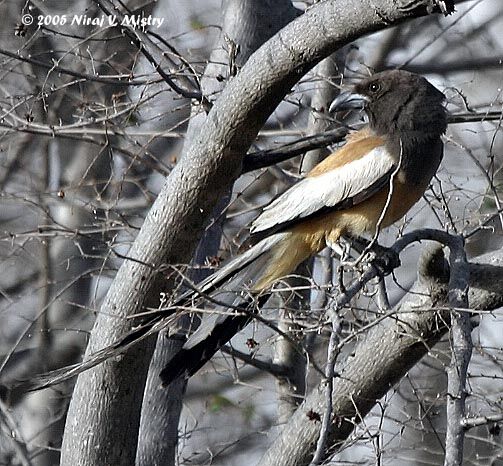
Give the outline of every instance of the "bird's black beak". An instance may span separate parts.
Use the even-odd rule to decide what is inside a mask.
[[[329,112],[352,109],[363,109],[369,100],[367,96],[351,92],[342,92],[331,103],[329,108]]]

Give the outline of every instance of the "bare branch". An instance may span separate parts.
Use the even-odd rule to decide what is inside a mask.
[[[451,362],[447,370],[448,377],[446,450],[444,462],[444,466],[455,466],[463,463],[464,428],[463,423],[465,415],[465,408],[467,373],[473,346],[471,335],[472,326],[470,320],[470,313],[461,310],[468,308],[468,296],[469,270],[464,249],[464,242],[461,237],[454,237],[449,245],[451,255],[450,260],[449,304],[453,309],[451,316]]]
[[[231,347],[226,345],[219,350],[246,363],[247,364],[260,370],[268,373],[276,377],[284,377],[288,369],[283,366],[275,363],[271,361],[264,361]]]
[[[97,82],[104,84],[110,84],[116,86],[140,86],[155,83],[155,80],[145,80],[133,79],[130,74],[125,75],[103,76],[92,75],[71,70],[52,63],[47,63],[30,57],[26,57],[19,54],[4,49],[0,49],[0,54],[4,55],[17,60],[28,63],[34,66],[75,77],[82,81]]]
[[[492,423],[497,423],[503,420],[503,413],[499,413],[501,414],[496,414],[483,416],[471,417],[465,417],[461,422],[464,429],[468,430],[472,428],[481,426]]]
[[[283,144],[273,148],[249,153],[244,157],[242,173],[246,173],[258,169],[267,167],[281,162],[302,154],[308,151],[320,148],[324,148],[329,145],[341,142],[350,130],[359,128],[338,127],[324,132],[299,138],[294,141]],[[492,111],[488,112],[471,112],[453,114],[448,116],[448,120],[449,124],[490,121],[499,121],[502,116],[501,111]]]
[[[172,89],[183,97],[208,103],[200,91],[198,84],[193,82],[186,76],[180,75],[179,70],[175,70],[176,65],[170,58],[168,54],[162,52],[158,46],[153,42],[147,34],[133,28],[122,25],[120,27],[129,38],[136,44],[138,48],[151,64],[157,72]],[[93,0],[104,12],[110,15],[116,14],[121,24],[124,18],[124,14],[119,10],[119,6],[111,0]],[[165,63],[171,68],[168,73],[164,71],[163,66]],[[176,80],[182,81],[183,85],[178,85]],[[123,6],[122,2],[117,2]],[[172,75],[176,74],[176,78]]]

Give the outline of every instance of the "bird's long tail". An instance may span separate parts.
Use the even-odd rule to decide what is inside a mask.
[[[188,340],[180,351],[172,358],[161,372],[160,377],[163,385],[167,386],[174,380],[180,377],[189,377],[193,375],[211,359],[216,352],[251,321],[256,310],[262,306],[269,296],[264,294],[258,298],[256,302],[244,301],[238,305],[234,305],[233,311],[227,315],[225,319],[220,321],[216,319],[205,338],[194,341]],[[211,324],[203,320],[202,325],[209,329]]]
[[[268,293],[261,291],[270,283],[265,283],[263,279],[279,254],[283,251],[289,233],[280,233],[262,240],[249,250],[232,261],[217,274],[221,276],[207,282],[218,280],[218,290],[214,288],[210,298],[219,304],[209,313],[205,313],[198,328],[188,339],[181,350],[170,360],[165,368],[161,371],[160,376],[164,385],[168,385],[178,377],[189,377],[196,373],[218,350],[251,321],[255,312],[264,304],[268,297]],[[250,291],[260,292],[258,295]]]
[[[271,262],[271,258],[281,250],[281,245],[289,233],[278,233],[262,240],[247,251],[239,255],[198,285],[195,289],[182,294],[178,299],[167,307],[151,315],[138,327],[133,329],[116,342],[92,354],[82,362],[46,373],[18,383],[15,388],[25,391],[32,391],[55,385],[76,376],[110,358],[122,353],[147,337],[175,323],[178,317],[176,311],[177,307],[185,306],[199,296],[212,296],[215,300],[226,303],[234,309],[240,308],[244,311],[226,315],[216,312],[202,319],[199,329],[189,338],[180,354],[174,357],[166,369],[161,373],[166,384],[182,374],[192,375],[227,341],[250,321],[251,317],[250,313],[251,303],[249,299],[238,296],[236,291],[249,284],[252,289],[256,280]],[[223,286],[227,291],[221,292]]]

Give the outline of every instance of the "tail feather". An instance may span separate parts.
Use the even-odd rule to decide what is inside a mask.
[[[234,290],[237,282],[232,281],[240,272],[244,272],[237,277],[238,283],[244,283],[248,281],[255,280],[263,267],[263,262],[268,260],[270,254],[278,244],[282,242],[289,233],[279,233],[262,240],[249,249],[232,260],[219,270],[198,285],[198,289],[205,293],[210,293],[225,283],[227,288],[232,283]],[[260,257],[261,261],[257,262]]]
[[[160,374],[163,384],[167,385],[177,378],[182,376],[188,378],[194,374],[225,344],[251,321],[255,312],[263,305],[268,298],[268,294],[264,293],[258,296],[258,303],[250,296],[243,296],[242,290],[246,288],[253,289],[253,285],[260,279],[275,252],[275,248],[283,239],[284,234],[278,234],[263,240],[229,264],[229,267],[239,268],[240,273],[227,278],[226,282],[220,284],[219,292],[212,295],[213,299],[219,303],[212,313],[204,315],[198,328],[189,338],[180,351],[170,361]],[[234,313],[229,315],[229,309]]]
[[[24,391],[32,391],[42,389],[65,381],[97,365],[110,358],[122,353],[147,337],[174,323],[177,317],[176,312],[177,306],[183,306],[199,295],[210,295],[217,289],[225,284],[227,288],[236,290],[242,284],[253,279],[253,276],[260,273],[260,269],[269,257],[269,253],[282,239],[282,233],[262,240],[249,250],[235,258],[215,273],[202,282],[193,290],[185,292],[167,308],[158,311],[152,314],[137,327],[131,330],[120,339],[112,344],[92,354],[85,361],[45,373],[17,383],[14,388]],[[228,315],[221,319],[213,318],[213,326],[209,327],[203,319],[200,333],[193,334],[198,341],[189,339],[181,352],[174,357],[169,367],[181,367],[175,371],[179,376],[185,372],[191,375],[197,371],[212,355],[236,333],[249,323],[251,319],[248,302],[244,308],[244,314]],[[183,355],[187,353],[190,357],[189,369],[183,369]],[[166,376],[166,380],[172,380],[177,377],[170,377]],[[217,295],[215,299],[220,300],[221,295]],[[206,343],[208,337],[208,349],[205,349]],[[200,361],[196,364],[197,357]]]
[[[204,339],[187,348],[183,348],[174,356],[160,373],[160,377],[164,386],[166,386],[176,379],[180,377],[188,378],[196,373],[206,362],[210,360],[217,351],[252,320],[251,309],[249,313],[242,313],[227,317],[224,321],[217,324],[214,328],[212,333]]]
[[[173,357],[160,373],[160,377],[164,386],[166,386],[179,377],[189,378],[193,375],[207,363],[221,347],[227,343],[235,335],[252,321],[253,316],[269,297],[269,294],[265,293],[259,296],[257,302],[243,302],[235,314],[226,316],[224,320],[218,322],[207,335],[204,339],[199,339],[196,341],[189,339],[182,349]]]
[[[53,386],[68,380],[88,370],[109,359],[125,352],[132,346],[140,342],[149,336],[159,331],[174,321],[177,317],[173,314],[170,319],[157,319],[148,325],[139,327],[134,329],[129,332],[122,338],[113,344],[102,349],[92,354],[84,361],[47,372],[28,379],[18,381],[8,389],[20,390],[21,393],[39,390]]]

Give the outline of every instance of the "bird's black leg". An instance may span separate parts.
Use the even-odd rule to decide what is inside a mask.
[[[418,8],[423,9],[426,7],[428,14],[436,13],[440,12],[446,16],[450,15],[455,11],[455,7],[454,0],[429,0],[426,5],[424,0],[403,0],[399,6],[399,10],[412,12]]]
[[[389,248],[379,245],[376,241],[372,242],[362,237],[353,237],[350,239],[352,248],[360,255],[367,251],[372,252],[374,256],[372,260],[373,264],[378,268],[381,275],[384,276],[388,275],[396,268],[400,265],[400,259],[398,254]]]
[[[434,12],[440,10],[441,13],[445,16],[447,16],[453,13],[455,9],[454,8],[454,4],[453,0],[431,0],[433,5],[428,8],[429,12]]]

